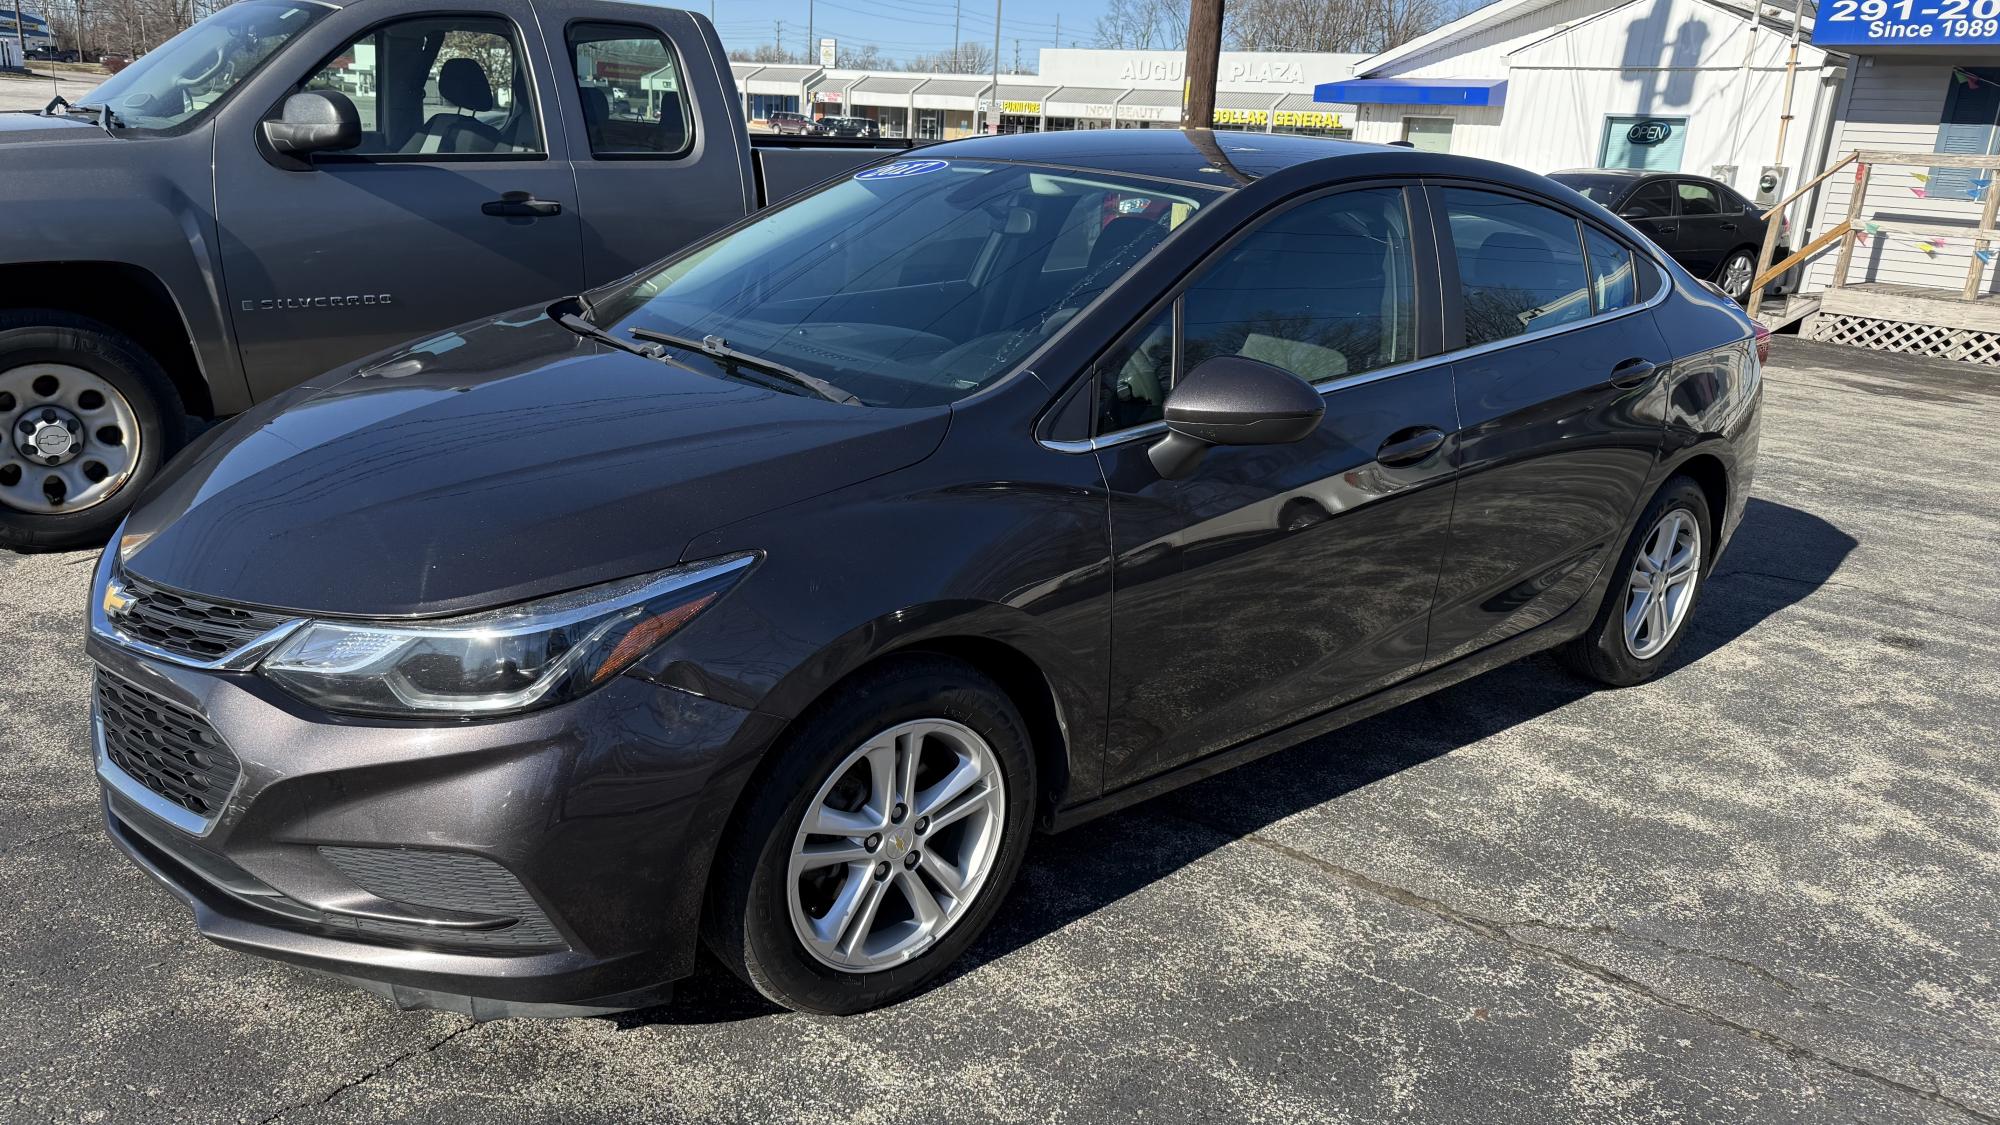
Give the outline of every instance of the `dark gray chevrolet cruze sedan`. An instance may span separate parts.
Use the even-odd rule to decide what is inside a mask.
[[[1541,178],[1502,165],[1394,148],[1265,135],[1134,131],[999,136],[941,145],[840,179],[614,286],[450,331],[321,377],[205,436],[168,468],[103,556],[93,588],[94,736],[110,834],[223,944],[344,976],[398,1000],[485,1016],[618,1009],[657,1001],[706,945],[766,997],[799,1009],[850,1013],[906,995],[939,976],[1000,910],[1034,829],[1061,829],[1544,648],[1605,684],[1633,684],[1662,669],[1744,507],[1758,435],[1761,340],[1748,320],[1621,221]]]

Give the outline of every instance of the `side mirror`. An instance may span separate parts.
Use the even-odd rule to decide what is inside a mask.
[[[1179,479],[1197,467],[1209,446],[1285,444],[1303,440],[1317,428],[1324,414],[1324,401],[1318,391],[1295,374],[1269,364],[1239,356],[1217,356],[1201,362],[1172,391],[1163,407],[1169,434],[1148,451],[1151,462],[1164,479]]]
[[[309,90],[291,96],[284,101],[280,119],[263,122],[264,136],[274,151],[284,156],[301,158],[312,153],[352,148],[362,143],[362,134],[358,112],[354,104],[345,94],[331,90]]]
[[[1622,209],[1619,214],[1620,218],[1629,221],[1641,220],[1654,217],[1646,208],[1634,206]]]

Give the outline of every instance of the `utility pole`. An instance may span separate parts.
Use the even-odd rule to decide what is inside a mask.
[[[1000,56],[1002,29],[1002,7],[1004,0],[996,0],[994,37],[992,61],[992,86],[988,119],[988,131],[996,135],[1001,131],[1000,68]]]
[[[18,52],[17,62],[24,72],[28,69],[27,52],[25,44],[25,14],[20,8],[25,4],[25,0],[15,0],[16,5],[15,16],[15,29]]]
[[[1055,25],[1054,46],[1058,49],[1062,49],[1062,43],[1060,29],[1060,13],[1058,12],[1055,17]]]
[[[774,20],[774,48],[780,61],[784,61],[784,50],[782,44],[782,36],[783,20]]]
[[[1184,72],[1186,82],[1182,123],[1184,129],[1211,129],[1214,119],[1214,105],[1219,66],[1219,55],[1224,14],[1224,0],[1192,0],[1186,43]]]
[[[1017,36],[1013,42],[1014,46],[1013,57],[1012,72],[1016,74],[1021,73],[1021,63],[1020,40]]]
[[[951,66],[953,71],[958,71],[963,65],[960,36],[960,22],[962,6],[962,0],[954,0],[954,44],[951,59]]]
[[[808,32],[806,43],[807,63],[817,62],[818,42],[814,36],[815,30],[815,7],[814,0],[808,0]]]

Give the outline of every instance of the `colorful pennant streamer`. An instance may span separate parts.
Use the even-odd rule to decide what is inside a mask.
[[[1990,249],[1974,249],[1975,256],[1984,264],[1990,264],[1994,257],[1994,251]]]
[[[1915,197],[1922,198],[1926,197],[1927,193],[1925,188],[1921,187],[1912,187],[1910,189]]]
[[[1921,183],[1928,184],[1930,177],[1928,173],[1922,172],[1913,172],[1909,173]]]

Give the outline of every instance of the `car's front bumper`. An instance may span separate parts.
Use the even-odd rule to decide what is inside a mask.
[[[507,719],[445,725],[363,720],[315,712],[251,673],[203,671],[149,658],[93,634],[88,652],[126,710],[112,721],[129,749],[134,710],[207,725],[240,765],[228,797],[202,816],[172,801],[105,753],[104,698],[94,692],[92,726],[110,836],[131,858],[189,905],[201,932],[219,944],[349,978],[408,1006],[441,1007],[483,1017],[610,1010],[651,1004],[691,969],[703,885],[714,845],[743,781],[779,724],[767,717],[628,675],[573,703]]]

